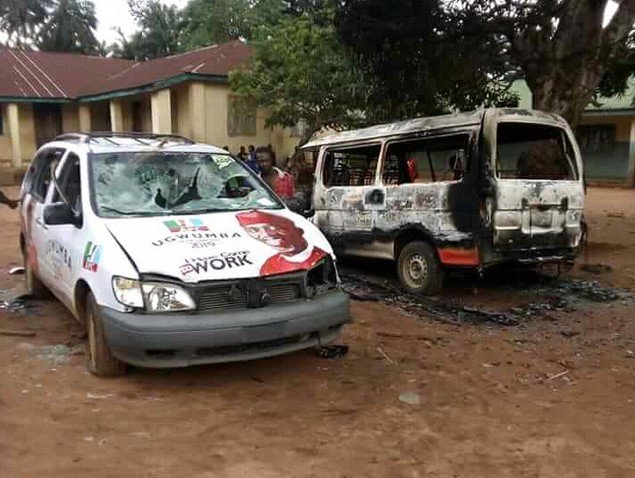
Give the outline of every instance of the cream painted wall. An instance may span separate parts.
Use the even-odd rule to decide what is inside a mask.
[[[22,164],[24,165],[28,164],[34,155],[36,148],[35,130],[33,120],[33,109],[31,104],[27,103],[20,103],[18,106],[18,115],[19,121]],[[0,137],[0,162],[11,164],[13,154],[7,114],[7,103],[0,105],[0,114],[2,114],[2,122],[3,128]]]
[[[32,104],[27,103],[19,104],[20,141],[21,143],[21,152],[23,165],[27,165],[33,157],[37,148],[36,142],[35,129],[33,114],[33,108]]]
[[[263,107],[257,110],[256,120],[257,124],[255,136],[229,136],[227,126],[229,97],[232,93],[228,85],[203,84],[204,92],[204,108],[205,136],[204,141],[220,147],[227,145],[233,153],[238,151],[240,147],[250,145],[263,146],[271,143],[279,159],[292,154],[297,143],[296,139],[290,137],[290,130],[278,128],[273,130],[264,127],[268,112]]]
[[[237,152],[240,146],[246,147],[250,144],[257,146],[272,144],[280,162],[294,151],[298,138],[290,137],[291,129],[277,127],[273,129],[264,128],[268,112],[260,107],[257,112],[257,127],[255,136],[239,136],[229,137],[227,126],[229,97],[232,93],[229,86],[197,82],[190,82],[174,86],[170,90],[172,132],[221,147],[225,145],[229,146],[231,152]],[[125,131],[133,131],[133,102],[140,102],[141,131],[152,132],[151,94],[144,94],[120,100]],[[23,137],[22,154],[27,160],[31,158],[35,149],[35,133],[33,121],[32,106],[28,104],[20,104],[20,117],[21,133]],[[108,100],[82,104],[90,109],[91,131],[107,131],[111,129],[110,108]],[[62,105],[62,128],[64,132],[75,132],[80,130],[79,111],[79,104]],[[12,154],[6,114],[6,104],[0,106],[0,113],[3,117],[4,130],[0,138],[0,161],[10,161]]]

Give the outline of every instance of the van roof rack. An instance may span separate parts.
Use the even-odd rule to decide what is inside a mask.
[[[54,138],[55,141],[75,141],[88,144],[97,139],[103,139],[117,146],[117,143],[112,139],[123,138],[135,140],[141,144],[147,146],[151,146],[148,142],[143,140],[159,140],[180,142],[186,144],[196,144],[193,140],[180,135],[155,133],[129,132],[116,132],[105,131],[101,132],[73,133],[67,133],[59,135]]]

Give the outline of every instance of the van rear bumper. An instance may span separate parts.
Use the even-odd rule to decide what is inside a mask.
[[[234,361],[242,361],[273,356],[332,342],[337,338],[343,325],[350,320],[348,295],[341,291],[337,290],[312,299],[254,309],[217,313],[195,314],[161,314],[125,313],[102,307],[102,315],[107,340],[112,352],[118,359],[136,366],[161,368]]]

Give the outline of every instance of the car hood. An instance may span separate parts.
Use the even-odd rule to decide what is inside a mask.
[[[140,274],[155,274],[177,278],[186,282],[248,278],[280,274],[309,269],[332,251],[331,247],[318,229],[307,220],[288,210],[250,210],[248,211],[215,213],[201,215],[167,216],[144,218],[121,218],[105,220],[107,228],[129,256]]]

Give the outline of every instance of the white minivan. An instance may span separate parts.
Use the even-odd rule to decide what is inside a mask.
[[[65,134],[39,148],[22,183],[20,244],[25,260],[28,291],[36,297],[50,291],[67,306],[87,331],[87,367],[98,376],[124,373],[126,365],[169,367],[260,358],[326,344],[333,341],[349,318],[349,297],[341,290],[332,248],[319,230],[307,220],[290,211],[260,178],[222,149],[193,142],[178,136],[124,133]]]

